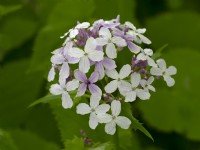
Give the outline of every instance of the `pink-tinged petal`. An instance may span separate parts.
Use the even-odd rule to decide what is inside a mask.
[[[135,91],[131,91],[127,93],[125,97],[125,102],[132,102],[136,100],[136,92]]]
[[[88,55],[88,56],[90,60],[99,62],[99,61],[103,60],[104,53],[101,51],[93,50],[89,52]]]
[[[63,108],[68,109],[66,108],[71,108],[73,106],[73,102],[69,94],[67,93],[69,92],[64,92],[62,95],[62,104]]]
[[[121,127],[123,129],[128,129],[130,127],[131,123],[130,119],[129,119],[126,117],[122,116],[118,116],[115,121],[117,125]]]
[[[141,51],[141,47],[138,46],[132,42],[128,41],[130,42],[127,42],[129,50],[132,52],[136,54],[140,52]]]
[[[93,94],[92,94],[90,98],[90,104],[91,108],[95,109],[99,104],[100,98],[101,100],[101,95]]]
[[[118,87],[119,83],[117,80],[114,80],[112,81],[105,86],[105,89],[106,93],[112,93],[116,91]]]
[[[113,43],[109,43],[106,47],[106,53],[108,57],[113,59],[117,57],[117,54],[116,49]]]
[[[108,70],[112,70],[116,68],[117,67],[115,61],[109,58],[105,57],[102,62],[103,66]]]
[[[119,78],[122,79],[123,79],[129,76],[131,72],[131,67],[128,63],[127,65],[124,65],[121,69],[119,73]]]
[[[83,73],[87,73],[89,71],[90,67],[90,62],[87,56],[85,56],[81,58],[79,64],[79,70],[83,72]]]
[[[121,110],[121,102],[119,101],[113,100],[111,104],[112,115],[114,116],[118,116],[120,114]]]
[[[82,50],[78,48],[74,48],[76,47],[72,48],[68,51],[68,55],[75,58],[80,58],[84,56],[85,52]]]
[[[66,80],[69,76],[70,69],[68,63],[66,62],[64,63],[63,64],[60,71],[59,76],[59,82],[63,87],[66,83]]]
[[[99,46],[103,46],[107,44],[108,42],[106,39],[102,38],[96,38],[97,45]]]
[[[105,73],[102,62],[98,62],[100,63],[96,63],[95,67],[95,71],[99,73],[99,78],[100,80],[103,79],[104,75],[105,77]]]
[[[111,39],[111,34],[109,30],[110,29],[105,28],[101,28],[99,32],[99,35],[106,39]]]
[[[55,70],[53,65],[49,72],[48,77],[48,81],[50,82],[54,80],[55,76]]]
[[[112,122],[106,124],[105,127],[105,131],[107,134],[114,135],[116,131],[116,123],[114,121],[110,121]]]
[[[80,84],[80,85],[78,89],[77,96],[81,96],[84,95],[87,88],[87,85],[84,83]]]
[[[51,57],[51,62],[54,64],[63,64],[61,63],[65,62],[65,57],[64,59],[63,55],[59,54],[56,54]]]
[[[84,114],[89,114],[91,111],[91,109],[88,104],[82,103],[80,103],[76,108],[76,109],[77,114],[86,115]]]
[[[97,82],[99,78],[99,74],[97,72],[93,72],[90,77],[89,80],[92,84],[93,83]]]
[[[55,84],[51,85],[50,89],[50,93],[54,95],[59,95],[63,93],[63,91],[62,87],[58,84]]]
[[[94,112],[90,114],[89,121],[89,125],[91,129],[95,129],[97,127],[98,123],[98,119],[95,113]]]
[[[112,42],[116,44],[116,45],[120,47],[124,47],[128,45],[127,44],[126,42],[123,38],[116,36],[112,38]]]
[[[74,75],[76,79],[85,83],[87,80],[87,78],[85,74],[79,70],[76,70],[74,73]]]
[[[92,37],[88,38],[88,40],[86,42],[86,44],[84,48],[84,51],[87,53],[96,49],[97,45],[97,44],[96,40]]]
[[[78,88],[79,84],[79,81],[75,79],[73,79],[73,80],[68,82],[66,85],[67,92],[68,91],[72,91]]]
[[[88,84],[89,90],[91,94],[95,94],[101,96],[102,95],[102,91],[101,90],[97,85],[93,84],[89,84],[89,86]]]

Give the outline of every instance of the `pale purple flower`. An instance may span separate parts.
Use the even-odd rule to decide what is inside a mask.
[[[76,70],[74,74],[75,78],[81,82],[82,82],[79,87],[78,90],[77,96],[81,96],[85,94],[87,88],[88,88],[91,94],[102,95],[102,91],[101,90],[98,86],[93,83],[96,83],[97,82],[99,78],[99,74],[97,72],[93,72],[89,78],[89,80],[84,73],[79,70]]]
[[[117,67],[114,60],[111,59],[107,57],[106,57],[101,61],[96,63],[95,68],[95,72],[96,70],[99,74],[99,79],[103,79],[103,78],[105,75],[105,70],[112,70],[116,68]]]

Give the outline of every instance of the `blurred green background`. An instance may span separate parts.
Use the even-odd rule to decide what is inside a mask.
[[[152,42],[151,48],[155,51],[164,45],[168,44],[161,56],[166,59],[168,65],[173,65],[177,67],[179,73],[175,76],[176,84],[173,88],[167,88],[164,82],[153,84],[157,87],[157,92],[152,94],[150,101],[138,101],[133,104],[133,115],[141,121],[155,139],[154,143],[139,131],[132,131],[133,135],[126,131],[120,131],[119,143],[123,149],[132,150],[200,150],[200,69],[199,65],[200,55],[200,0],[0,0],[0,150],[57,150],[61,149],[72,150],[84,149],[83,142],[79,139],[83,136],[79,133],[80,125],[84,129],[88,131],[87,135],[96,145],[101,145],[101,149],[111,150],[112,144],[109,142],[112,137],[105,134],[100,126],[95,132],[85,129],[88,123],[83,118],[71,111],[62,109],[58,103],[44,104],[40,104],[31,108],[27,108],[31,103],[44,96],[48,93],[47,75],[50,68],[50,52],[61,46],[63,40],[58,38],[69,29],[75,25],[77,21],[87,21],[92,22],[97,19],[110,19],[115,18],[119,13],[122,23],[128,20],[132,22],[138,27],[143,27],[147,28],[146,36],[150,38]]]

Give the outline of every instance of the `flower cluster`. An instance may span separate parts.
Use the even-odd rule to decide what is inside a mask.
[[[99,123],[105,123],[105,132],[113,135],[116,130],[116,125],[124,129],[128,129],[131,123],[130,119],[124,116],[119,116],[121,111],[121,103],[132,102],[137,99],[146,100],[151,96],[150,91],[156,91],[152,85],[154,78],[159,79],[163,77],[169,87],[173,86],[175,82],[171,75],[175,75],[177,71],[174,66],[166,67],[165,59],[160,59],[156,60],[152,59],[153,51],[148,48],[142,48],[141,44],[147,45],[151,43],[149,39],[143,35],[146,31],[146,29],[137,29],[132,23],[128,22],[121,24],[118,17],[110,21],[98,20],[91,25],[87,22],[79,23],[62,36],[65,40],[62,47],[52,52],[53,56],[51,58],[52,67],[50,70],[48,77],[48,82],[53,81],[58,72],[58,83],[51,85],[50,92],[54,95],[62,95],[62,105],[65,109],[73,107],[73,100],[80,96],[88,98],[88,103],[79,103],[77,106],[77,113],[82,115],[89,114],[89,124],[90,128],[95,129]],[[127,64],[124,64],[120,69],[116,64],[118,63],[117,59],[124,51],[128,51],[132,58],[131,60],[127,60]]]

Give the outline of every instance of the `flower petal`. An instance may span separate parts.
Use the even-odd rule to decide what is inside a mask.
[[[126,94],[126,93],[131,91],[132,90],[132,86],[129,82],[121,80],[120,83],[120,85],[118,87],[121,95],[122,94],[124,97]]]
[[[137,96],[142,100],[146,100],[150,98],[150,93],[146,91],[141,89],[137,89],[136,92]]]
[[[49,72],[48,77],[48,81],[50,82],[54,80],[55,76],[55,70],[53,65]]]
[[[55,84],[51,85],[50,89],[50,93],[54,95],[59,95],[63,93],[63,91],[62,87],[58,84]]]
[[[136,54],[140,52],[141,51],[141,47],[140,47],[132,42],[128,41],[130,42],[127,42],[128,47],[131,52]]]
[[[108,70],[111,70],[117,67],[115,61],[109,58],[105,57],[102,62],[103,66]]]
[[[85,83],[87,80],[87,78],[85,74],[79,70],[76,70],[74,73],[74,75],[76,79]]]
[[[95,113],[91,113],[89,119],[89,126],[91,129],[95,129],[97,126],[98,125],[98,121],[97,117]]]
[[[148,38],[141,34],[138,34],[138,35],[142,41],[143,43],[147,44],[151,44],[151,42]]]
[[[88,88],[89,86],[89,90],[91,94],[95,94],[101,96],[102,95],[102,91],[101,90],[97,85],[93,84],[89,84]]]
[[[81,95],[85,94],[86,88],[87,90],[87,85],[84,83],[82,83],[79,87],[78,89],[77,96],[83,96]]]
[[[91,109],[88,104],[84,103],[80,103],[76,108],[77,115],[78,114],[85,115],[85,114],[89,114],[91,111]]]
[[[68,109],[66,108],[71,108],[73,106],[73,102],[69,94],[67,93],[69,92],[64,92],[62,95],[62,104],[63,108]]]
[[[138,60],[146,60],[147,58],[145,54],[141,52],[141,53],[138,54],[137,57]]]
[[[124,78],[128,77],[131,72],[131,66],[127,64],[128,65],[124,65],[121,69],[119,73],[119,77],[120,79],[124,79]]]
[[[93,50],[89,52],[88,55],[89,59],[93,61],[98,61],[98,62],[102,60],[103,60],[104,53],[101,51]]]
[[[84,49],[85,52],[87,53],[96,49],[97,45],[97,44],[96,40],[92,37],[91,37],[87,39]]]
[[[136,28],[131,22],[127,21],[125,23],[126,26],[133,30],[136,30]]]
[[[115,37],[112,37],[112,42],[116,44],[117,46],[121,47],[125,47],[127,45],[126,41],[122,38],[117,36],[113,36]]]
[[[117,57],[117,54],[116,49],[113,43],[109,43],[106,47],[106,54],[108,57],[113,59]]]
[[[150,79],[147,80],[147,84],[152,84],[154,80],[154,77],[152,76],[148,78]]]
[[[175,75],[177,73],[177,69],[173,66],[169,66],[166,70],[166,74],[171,75]]]
[[[99,74],[97,72],[93,72],[90,77],[89,80],[92,84],[93,83],[97,82],[99,78]]]
[[[87,28],[91,25],[90,24],[89,22],[82,22],[84,23],[79,23],[75,28],[79,29],[80,28]]]
[[[116,100],[113,100],[111,104],[112,115],[114,116],[118,116],[120,114],[121,110],[121,102]]]
[[[119,83],[117,80],[114,80],[110,82],[105,86],[105,89],[106,93],[112,93],[116,91],[118,87]]]
[[[83,72],[83,73],[87,73],[88,72],[90,68],[90,64],[89,60],[87,56],[85,56],[81,58],[79,64],[79,70]]]
[[[68,91],[72,91],[78,88],[79,84],[79,81],[75,79],[73,79],[73,80],[68,82],[66,85],[67,92]]]
[[[165,81],[166,81],[167,85],[170,87],[174,86],[175,82],[175,80],[169,76],[163,76]]]
[[[108,43],[107,39],[103,38],[96,38],[97,45],[99,46],[103,46],[107,44]]]
[[[119,77],[119,76],[118,72],[114,69],[112,70],[107,70],[106,73],[107,76],[113,79],[118,79]]]
[[[166,63],[164,59],[159,59],[156,61],[160,69],[164,71],[165,69],[166,71]]]
[[[96,114],[105,113],[109,111],[110,107],[110,105],[106,104],[102,104],[98,106],[97,105],[96,111],[95,109]]]
[[[99,63],[96,63],[95,67],[95,71],[99,73],[99,78],[100,80],[103,79],[104,75],[105,77],[105,73],[104,68],[102,62],[97,62]]]
[[[92,94],[90,98],[90,107],[94,109],[99,105],[99,102],[101,98],[101,96],[102,95]]]
[[[116,123],[114,121],[110,121],[112,122],[106,124],[105,127],[105,131],[107,134],[114,135],[116,131]]]
[[[99,113],[101,114],[97,114],[98,122],[101,123],[107,123],[111,121],[112,121],[112,116],[109,114]]]
[[[136,100],[136,92],[135,91],[131,91],[127,93],[126,92],[125,101],[126,102],[132,102]]]
[[[74,37],[78,34],[78,30],[76,29],[71,29],[69,37],[72,38],[76,38]]]
[[[150,73],[153,75],[158,76],[162,76],[162,70],[161,69],[156,67],[153,67],[150,69]]]
[[[152,85],[148,85],[147,88],[152,91],[155,92],[156,90]]]
[[[141,78],[141,75],[139,73],[135,72],[131,75],[131,83],[133,88],[134,86],[134,88],[138,86],[140,82]]]
[[[63,55],[59,54],[56,54],[51,57],[51,62],[54,64],[63,64],[61,63],[65,62],[65,57],[64,59]]]
[[[131,123],[130,119],[129,119],[126,117],[122,116],[118,116],[115,121],[117,125],[124,129],[128,129],[130,127]]]
[[[144,52],[145,54],[149,56],[152,56],[153,54],[153,53],[152,49],[146,48],[145,47]]]
[[[70,69],[68,63],[67,62],[63,63],[63,64],[59,73],[59,82],[63,87],[66,83],[66,80],[69,76]]]
[[[106,39],[111,39],[111,34],[109,30],[110,29],[105,28],[101,28],[99,32],[99,35]]]

